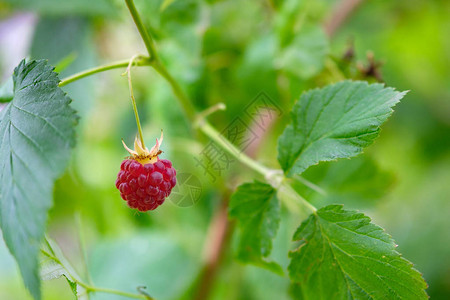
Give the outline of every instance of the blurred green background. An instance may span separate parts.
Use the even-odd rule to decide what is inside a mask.
[[[348,78],[376,81],[380,79],[399,90],[410,90],[382,131],[376,143],[355,159],[322,164],[307,171],[306,177],[329,192],[324,197],[298,184],[297,189],[317,206],[335,202],[364,211],[391,234],[399,246],[399,251],[422,272],[429,285],[428,292],[432,299],[450,299],[450,2],[445,0],[364,1],[330,39],[322,29],[341,1],[331,0],[244,1],[230,0],[181,0],[165,1],[135,0],[144,21],[156,39],[158,50],[167,66],[201,110],[219,102],[227,103],[227,110],[215,114],[211,120],[219,130],[223,129],[237,116],[244,116],[243,107],[263,90],[285,112],[265,133],[256,157],[269,166],[277,167],[276,141],[289,119],[289,109],[304,90]],[[120,75],[124,70],[113,70],[78,81],[65,87],[81,117],[78,129],[78,144],[66,173],[56,184],[54,206],[49,215],[48,231],[81,275],[89,273],[95,285],[133,292],[137,286],[144,285],[149,293],[157,299],[178,299],[187,297],[202,267],[205,241],[209,224],[227,191],[255,175],[235,162],[214,183],[195,163],[207,140],[191,131],[168,85],[149,68],[136,68],[132,75],[146,141],[154,141],[162,127],[165,133],[163,157],[170,158],[179,173],[192,173],[201,181],[202,195],[196,206],[180,208],[169,201],[152,213],[139,214],[127,208],[113,185],[120,163],[126,154],[121,144],[121,137],[130,145],[136,131],[126,79]],[[61,78],[96,65],[130,57],[145,50],[123,2],[119,0],[0,0],[0,80],[4,83],[22,58],[46,58],[57,67]],[[241,264],[233,259],[236,234],[232,238],[212,288],[211,299],[288,299],[288,279],[258,268]],[[1,240],[0,245],[0,299],[31,299],[24,288],[15,262]],[[272,257],[286,268],[292,233],[302,220],[285,210]],[[64,279],[43,282],[44,299],[72,299],[71,291]],[[96,293],[91,299],[122,299],[111,295]]]

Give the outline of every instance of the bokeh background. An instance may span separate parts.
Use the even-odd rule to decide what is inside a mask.
[[[363,1],[330,36],[330,18],[339,11],[341,1],[329,0],[204,1],[186,0],[159,1],[135,0],[144,21],[155,38],[159,52],[167,66],[201,110],[222,101],[227,104],[227,111],[216,113],[211,120],[221,130],[237,116],[243,115],[243,104],[251,102],[262,90],[285,112],[263,132],[264,137],[254,154],[268,166],[277,167],[276,141],[289,119],[289,109],[303,90],[348,78],[381,81],[400,90],[410,90],[382,130],[380,138],[360,156],[354,159],[322,164],[307,171],[305,177],[316,183],[328,192],[325,197],[298,184],[296,188],[317,206],[335,202],[364,211],[389,232],[397,242],[399,251],[421,271],[429,285],[428,292],[432,299],[450,299],[450,1],[439,0]],[[139,214],[127,208],[113,184],[125,152],[121,145],[121,137],[130,144],[136,132],[126,79],[120,75],[124,70],[113,70],[78,81],[65,87],[81,117],[78,129],[78,144],[66,173],[56,184],[54,206],[49,215],[48,233],[59,245],[80,274],[91,278],[95,285],[133,292],[138,285],[147,286],[147,291],[158,299],[177,299],[192,297],[191,291],[202,268],[210,222],[231,188],[256,176],[235,161],[214,182],[195,162],[208,140],[191,131],[168,85],[149,68],[136,68],[133,73],[134,88],[148,143],[158,137],[161,127],[165,133],[163,157],[171,158],[179,173],[190,173],[199,179],[202,191],[197,203],[189,207],[179,207],[169,202],[149,214]],[[56,68],[62,78],[90,67],[131,56],[145,50],[123,2],[118,0],[0,0],[0,80],[4,83],[22,58],[47,58]],[[255,267],[241,264],[233,259],[236,233],[230,239],[211,289],[211,299],[288,299],[288,279]],[[31,299],[21,281],[17,265],[0,239],[0,299]],[[290,237],[300,218],[284,209],[281,227],[275,242],[273,258],[284,266],[288,264],[287,252],[291,248]],[[64,279],[43,282],[44,299],[72,299],[71,291]],[[122,299],[111,295],[97,293],[91,299]]]

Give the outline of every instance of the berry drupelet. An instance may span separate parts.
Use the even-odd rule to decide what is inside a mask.
[[[172,189],[176,183],[176,172],[169,160],[165,159],[159,159],[158,156],[161,152],[159,149],[163,139],[162,132],[160,140],[156,139],[156,144],[150,151],[144,147],[139,139],[135,138],[135,150],[132,150],[123,143],[125,148],[132,155],[122,162],[116,181],[116,187],[119,189],[121,197],[126,201],[129,207],[143,212],[155,209],[164,202],[166,197],[170,195]]]

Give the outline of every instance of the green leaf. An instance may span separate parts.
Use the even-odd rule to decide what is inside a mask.
[[[277,263],[269,261],[265,258],[271,253],[272,247],[272,241],[275,236],[278,229],[280,218],[279,203],[276,197],[276,190],[267,184],[256,181],[254,182],[241,185],[232,196],[230,202],[229,213],[230,217],[238,220],[241,234],[238,250],[238,258],[244,262],[251,263],[263,267],[280,274],[283,273],[282,268]]]
[[[77,283],[72,281],[66,276],[65,277],[66,279],[72,291],[72,292],[77,299],[78,297],[78,293],[77,289],[78,287]]]
[[[344,81],[318,89],[314,89],[302,95],[300,99],[294,106],[291,114],[292,122],[285,130],[279,139],[278,146],[278,159],[282,168],[287,175],[300,174],[309,167],[320,162],[352,157],[362,152],[363,148],[369,146],[379,134],[380,126],[393,112],[392,107],[399,102],[406,92],[398,92],[391,88],[386,88],[381,84],[369,84],[365,82]]]
[[[57,243],[47,237],[44,244],[41,249],[42,256],[40,266],[40,276],[42,280],[52,280],[57,278],[64,277],[67,281],[76,299],[83,300],[88,298],[86,290],[83,286],[76,284],[81,281],[81,278],[67,260],[63,254]]]
[[[289,268],[289,273],[294,285],[293,290],[300,299],[427,299],[426,289],[427,285],[418,271],[412,268],[412,264],[401,256],[395,249],[396,245],[389,235],[380,227],[370,222],[370,218],[361,213],[344,210],[341,205],[330,205],[319,210],[302,223],[294,235],[294,240],[300,242],[299,247],[290,253],[291,261]]]
[[[52,204],[52,194],[54,182],[63,172],[70,156],[70,151],[75,143],[74,127],[78,121],[75,112],[69,105],[71,101],[58,86],[59,79],[45,60],[26,62],[22,61],[13,73],[14,91],[14,98],[0,113],[0,134],[1,140],[0,151],[0,224],[6,244],[18,263],[26,286],[30,291],[35,299],[40,299],[40,289],[38,273],[38,254],[41,240],[44,235],[47,213]]]
[[[45,261],[40,266],[41,270],[40,272],[40,276],[42,280],[49,280],[56,279],[62,277],[64,277],[67,281],[75,297],[77,297],[77,288],[78,286],[76,282],[72,281],[71,277],[67,274],[66,270],[59,264],[54,261]]]

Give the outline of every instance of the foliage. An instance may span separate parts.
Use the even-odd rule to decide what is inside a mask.
[[[278,150],[280,164],[287,175],[300,174],[309,167],[323,161],[335,160],[339,158],[349,158],[361,153],[363,148],[371,144],[378,135],[379,127],[392,112],[392,107],[403,97],[404,93],[396,92],[379,84],[369,85],[363,82],[348,82],[344,81],[324,88],[311,91],[303,95],[294,106],[292,113],[292,124],[288,126],[280,138]]]
[[[298,248],[290,254],[292,260],[288,270],[295,286],[295,290],[299,297],[308,299],[317,297],[331,299],[343,299],[349,297],[353,299],[383,299],[387,297],[413,299],[427,299],[425,291],[426,285],[419,272],[411,268],[412,264],[400,256],[392,239],[379,227],[371,223],[368,217],[354,211],[347,211],[338,205],[331,205],[320,209],[303,222],[294,235],[294,240],[300,241]]]
[[[0,1],[3,16],[25,9],[39,16],[32,38],[15,35],[30,42],[29,55],[12,73],[0,56],[1,67],[6,66],[0,86],[0,223],[3,237],[33,298],[61,299],[61,292],[76,298],[119,299],[126,297],[142,299],[317,299],[383,299],[388,298],[427,299],[426,284],[421,274],[399,252],[416,263],[431,286],[427,292],[436,299],[446,299],[448,267],[442,264],[450,248],[446,241],[448,218],[444,217],[448,187],[448,125],[445,80],[448,68],[443,60],[445,42],[429,32],[442,32],[448,19],[444,12],[449,3],[416,1],[414,7],[406,3],[363,3],[334,37],[327,36],[323,24],[335,12],[330,0],[240,2],[236,0],[216,1],[135,1],[114,1]],[[124,153],[119,139],[131,140],[136,132],[125,79],[120,76],[131,58],[111,63],[115,58],[147,50],[133,67],[133,87],[146,141],[151,141],[164,128],[164,155],[172,160],[178,175],[178,193],[198,196],[191,207],[177,207],[174,198],[150,214],[137,214],[123,205],[113,183]],[[9,255],[0,255],[0,298],[29,299],[13,283],[15,266],[2,265]],[[216,146],[222,158],[209,166],[227,165],[212,175],[200,165],[202,156]],[[125,17],[127,5],[146,47],[140,47],[136,29],[118,21]],[[110,72],[84,71],[97,65],[101,59]],[[406,102],[398,103],[406,94],[388,86],[412,90]],[[229,133],[234,124],[241,126],[242,138]],[[398,252],[392,237],[373,222],[384,225],[400,245]],[[358,61],[369,48],[375,51],[363,61]],[[72,222],[74,213],[81,214],[83,222]],[[79,111],[81,126],[76,126],[77,117],[73,109]],[[396,112],[387,125],[383,125],[392,114],[395,106]],[[58,242],[44,238],[45,231]],[[378,61],[387,58],[382,70]],[[353,43],[347,38],[356,35]]]
[[[250,262],[267,268],[275,272],[283,273],[281,267],[273,262],[267,262],[262,258],[267,256],[271,253],[272,247],[272,240],[275,236],[278,228],[280,216],[279,215],[279,203],[276,194],[276,190],[270,185],[255,181],[257,182],[240,185],[231,198],[229,216],[239,220],[241,229],[241,235],[238,253],[238,257],[245,262]]]
[[[5,241],[18,263],[24,278],[25,284],[36,298],[40,299],[40,289],[38,275],[38,263],[37,258],[41,240],[44,235],[47,213],[51,205],[54,181],[62,174],[70,156],[70,151],[75,143],[75,133],[74,129],[77,120],[74,110],[68,105],[71,101],[58,86],[59,81],[51,66],[42,60],[28,62],[22,61],[13,73],[14,95],[10,102],[1,112],[0,134],[2,138],[0,154],[2,164],[0,176],[1,188],[0,199],[1,203],[0,218],[3,235]]]

